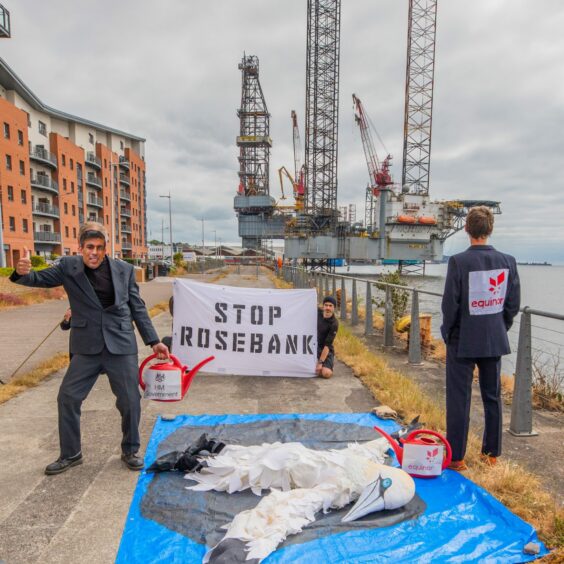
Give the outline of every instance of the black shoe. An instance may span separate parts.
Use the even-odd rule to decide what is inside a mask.
[[[46,475],[53,475],[62,473],[66,471],[70,468],[74,466],[82,464],[83,460],[81,452],[70,458],[65,459],[60,457],[54,462],[50,464],[46,467],[44,471]]]
[[[143,469],[144,463],[142,458],[138,457],[137,453],[130,453],[128,454],[121,454],[121,458],[129,469],[135,471],[139,471]]]

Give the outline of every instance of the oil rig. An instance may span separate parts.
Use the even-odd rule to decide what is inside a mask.
[[[243,74],[242,102],[239,112],[240,134],[236,142],[240,149],[239,189],[235,199],[235,208],[239,221],[239,233],[245,246],[258,247],[263,239],[284,239],[284,257],[312,269],[332,270],[341,261],[394,261],[400,268],[442,259],[444,241],[463,227],[468,208],[486,204],[495,213],[500,213],[499,202],[470,200],[431,201],[429,194],[437,0],[409,0],[408,39],[405,92],[403,158],[401,184],[393,183],[391,172],[391,154],[380,161],[376,153],[367,115],[361,100],[353,93],[353,101],[369,175],[366,191],[364,224],[359,224],[339,213],[337,201],[338,128],[341,0],[307,0],[307,19],[305,138],[305,157],[303,167],[298,168],[300,162],[296,113],[292,112],[294,139],[294,177],[283,166],[279,171],[282,184],[282,169],[292,182],[295,206],[279,206],[270,195],[268,186],[269,152],[272,143],[269,136],[269,115],[258,79],[258,58],[245,56],[239,66]]]

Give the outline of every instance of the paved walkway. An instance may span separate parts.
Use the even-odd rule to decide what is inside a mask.
[[[101,376],[83,406],[82,424],[84,464],[58,476],[48,477],[43,474],[44,467],[58,456],[56,397],[63,373],[58,373],[37,387],[0,406],[0,560],[10,564],[77,562],[102,564],[114,562],[137,476],[125,468],[120,461],[120,430],[119,417],[106,378]],[[338,361],[332,380],[287,378],[276,379],[232,376],[200,375],[196,378],[185,401],[174,403],[143,402],[142,443],[146,444],[157,415],[193,414],[318,412],[367,412],[375,405],[372,396],[346,366]],[[21,310],[12,327],[15,341],[25,343],[30,328],[22,321],[45,315],[54,326],[65,307],[62,303],[61,309],[43,313],[45,306],[30,306]],[[273,287],[270,279],[262,273],[257,280],[254,266],[220,280],[221,284],[258,287]],[[152,282],[142,286],[142,294],[148,303],[167,299],[171,292],[170,283]],[[170,333],[171,317],[166,313],[153,320],[160,336]],[[141,356],[148,354],[148,347],[141,347]],[[6,352],[0,343],[0,353],[4,359]]]
[[[120,460],[120,430],[119,417],[106,379],[102,375],[84,404],[82,422],[84,464],[60,476],[48,477],[43,474],[44,467],[58,456],[56,397],[63,373],[53,376],[37,387],[0,406],[0,560],[11,564],[79,562],[100,564],[114,562],[137,475],[125,469]],[[199,375],[191,386],[189,395],[180,403],[143,402],[142,441],[146,444],[157,415],[196,414],[318,412],[367,412],[374,406],[374,399],[345,365],[337,361],[334,378],[330,380],[285,378],[274,379],[232,376]],[[563,498],[564,481],[557,464],[564,456],[562,416],[535,412],[535,425],[541,432],[538,438],[515,439],[504,433],[506,456],[521,462],[538,474],[560,502]],[[67,303],[55,302],[0,312],[0,358],[17,365],[16,352],[22,358],[62,316]],[[444,366],[433,363],[414,369],[407,366],[405,353],[397,349],[386,355],[390,364],[419,381],[429,394],[444,397]],[[262,272],[257,279],[255,267],[248,267],[221,279],[220,284],[240,286],[273,287],[269,277]],[[173,290],[169,279],[158,279],[141,286],[141,292],[148,305],[167,300]],[[48,356],[55,350],[67,351],[67,335],[57,330],[56,345],[49,342],[43,355]],[[162,336],[170,333],[171,319],[167,312],[153,319],[158,332]],[[478,429],[481,420],[480,401],[474,397],[473,424]],[[366,344],[380,352],[379,337],[371,337]],[[141,358],[150,352],[147,347],[141,346]]]

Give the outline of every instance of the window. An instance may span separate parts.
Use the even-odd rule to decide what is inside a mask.
[[[63,178],[63,190],[66,191],[67,189],[67,182],[66,178]]]
[[[22,204],[26,204],[27,202],[27,197],[26,190],[21,190],[21,202]]]
[[[28,231],[28,220],[24,218],[23,220],[22,218],[22,229],[24,233],[27,233]]]
[[[106,188],[108,185],[107,178],[104,179],[105,184]]]
[[[24,142],[24,138],[23,133],[21,130],[18,130],[18,145],[23,146]]]
[[[71,186],[71,193],[74,193],[75,189],[74,183],[72,180],[70,184]]]
[[[70,165],[70,169],[73,170],[74,168],[74,162],[72,158],[71,158],[69,163]]]
[[[66,166],[66,159],[65,154],[62,154],[61,156],[62,166]]]
[[[12,170],[12,159],[10,155],[6,154],[5,159],[6,165],[6,169],[8,170]]]
[[[65,201],[64,206],[64,214],[68,214],[68,205]]]
[[[104,159],[104,168],[107,168],[107,159]]]
[[[88,134],[89,138],[89,142],[90,144],[94,144],[94,137],[92,133],[90,133]]]
[[[109,205],[108,201],[108,197],[106,195],[105,200],[105,205],[107,206]]]
[[[4,122],[3,125],[4,138],[6,139],[10,139],[10,126],[8,123]]]
[[[46,124],[41,121],[38,121],[38,127],[39,133],[45,136],[47,136],[47,129]]]
[[[76,227],[73,227],[73,237],[76,238],[77,236],[77,234]]]
[[[13,186],[7,186],[7,195],[8,201],[14,201]]]
[[[30,114],[26,112],[25,112],[27,116],[27,119],[28,127],[31,127],[31,121]]]
[[[25,175],[25,162],[21,160],[19,162],[19,170],[21,175]]]
[[[120,141],[120,149],[122,150],[124,149],[124,145],[123,141]]]
[[[71,210],[72,208],[72,215],[75,216],[76,216],[76,208],[74,204],[73,203]]]
[[[69,237],[69,230],[68,226],[65,226],[65,236],[68,237]]]
[[[106,218],[105,223],[108,224],[109,224],[108,215],[106,215]]]
[[[15,232],[15,217],[10,216],[9,219],[9,230],[13,232]]]

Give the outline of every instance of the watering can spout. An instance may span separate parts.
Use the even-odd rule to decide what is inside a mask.
[[[192,368],[185,377],[187,381],[188,386],[196,374],[200,371],[203,366],[210,362],[214,360],[216,358],[213,356],[211,356],[201,361]]]
[[[387,433],[375,425],[374,429],[383,436],[387,439],[394,452],[399,463],[402,464],[403,454],[403,450],[396,440],[395,440]]]

